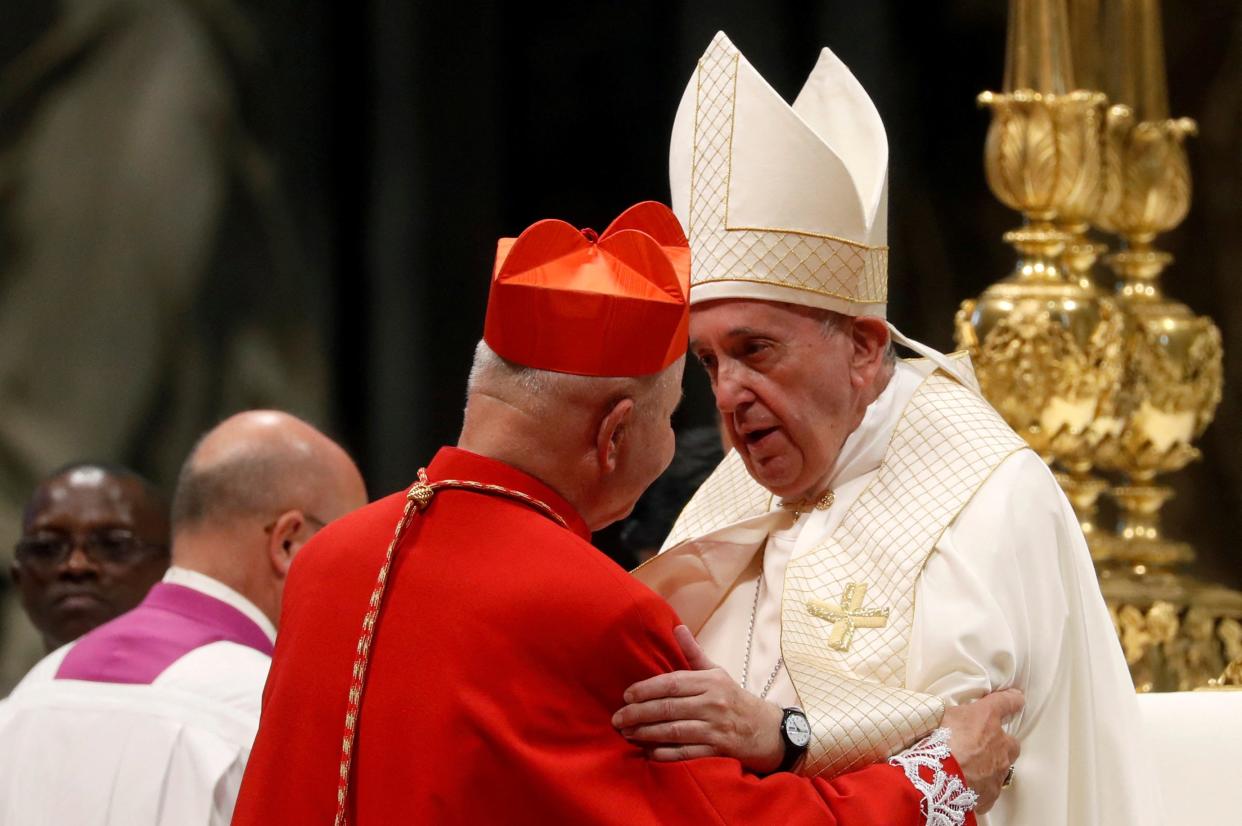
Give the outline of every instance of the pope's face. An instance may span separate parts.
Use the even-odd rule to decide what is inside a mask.
[[[790,500],[821,494],[828,480],[847,435],[858,425],[866,405],[861,402],[863,378],[853,369],[855,346],[848,331],[827,330],[822,313],[793,305],[753,300],[721,300],[692,307],[690,325],[690,352],[706,368],[728,439],[739,452],[751,476],[774,494]]]

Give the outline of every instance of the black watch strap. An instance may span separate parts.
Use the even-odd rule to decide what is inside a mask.
[[[785,747],[784,756],[776,771],[790,771],[800,758],[806,753],[810,738],[809,724],[803,711],[796,707],[784,708],[780,729],[780,735]]]

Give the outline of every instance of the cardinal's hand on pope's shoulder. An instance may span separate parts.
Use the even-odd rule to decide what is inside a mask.
[[[688,628],[679,625],[674,632],[692,670],[672,672],[635,683],[623,694],[626,705],[613,716],[612,723],[628,739],[642,746],[653,761],[673,761],[712,756],[732,756],[754,772],[765,774],[776,770],[785,755],[785,744],[780,735],[783,709],[744,690],[728,674],[705,655]]]

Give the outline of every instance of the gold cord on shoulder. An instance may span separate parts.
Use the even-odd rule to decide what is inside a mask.
[[[368,604],[356,650],[348,696],[338,780],[337,805],[333,826],[347,826],[347,804],[351,782],[352,755],[359,721],[360,707],[369,668],[370,653],[391,567],[402,538],[414,515],[426,511],[438,491],[453,488],[507,497],[532,507],[565,528],[570,526],[551,506],[523,492],[499,486],[466,480],[451,480],[429,481],[426,470],[420,468],[417,481],[407,490],[405,507],[387,550]]]

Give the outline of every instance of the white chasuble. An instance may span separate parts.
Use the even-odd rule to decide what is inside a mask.
[[[957,704],[1012,685],[1025,692],[1027,708],[1007,726],[1023,745],[1012,786],[979,822],[985,826],[1062,824],[1116,826],[1161,822],[1133,689],[1077,521],[1049,470],[972,390],[921,360],[899,363],[893,378],[845,444],[830,483],[836,499],[827,510],[810,510],[796,519],[747,475],[739,456],[731,453],[685,509],[661,555],[634,573],[673,604],[710,656],[741,682],[749,644],[748,690],[760,694],[776,669],[767,700],[806,709],[814,734],[802,772],[831,775],[902,749],[939,724],[944,704]]]
[[[43,658],[0,707],[0,826],[228,826],[259,721],[262,693],[276,629],[255,605],[222,583],[193,571],[173,567],[137,608]]]

